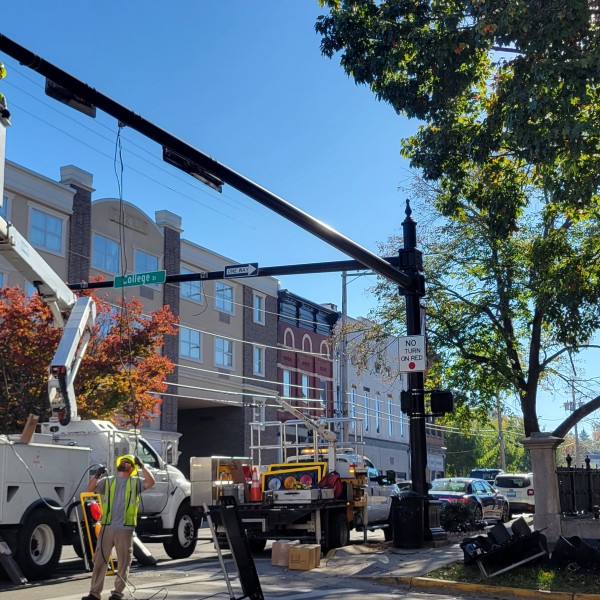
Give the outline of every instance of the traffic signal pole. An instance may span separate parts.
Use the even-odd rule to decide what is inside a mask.
[[[187,143],[69,74],[0,33],[0,50],[29,68],[45,76],[53,85],[48,86],[55,91],[60,87],[61,99],[85,105],[89,108],[85,113],[92,116],[96,108],[117,119],[120,126],[128,126],[162,146],[164,159],[191,174],[202,175],[201,179],[215,189],[219,189],[224,182],[352,258],[360,264],[399,286],[399,293],[406,296],[406,322],[408,335],[421,335],[420,312],[420,299],[424,294],[424,278],[422,274],[422,254],[416,247],[416,223],[412,220],[410,208],[407,201],[406,219],[403,223],[404,246],[400,253],[400,268],[395,266],[346,237],[331,227],[226,166]],[[424,414],[423,373],[409,373],[409,389],[414,400],[410,426],[412,483],[414,491],[423,496],[425,504],[425,538],[430,537],[430,518],[427,502],[425,423]],[[332,266],[324,264],[320,272],[326,272]],[[275,273],[280,267],[271,269],[271,274]],[[261,276],[269,274],[261,269]],[[419,546],[422,539],[414,541]],[[108,286],[113,282],[101,282]],[[177,165],[174,159],[181,160]]]

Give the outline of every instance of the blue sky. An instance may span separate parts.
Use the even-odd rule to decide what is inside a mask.
[[[169,3],[146,0],[89,2],[83,1],[3,0],[1,33],[317,218],[375,253],[378,244],[397,232],[404,217],[405,193],[398,190],[411,180],[408,164],[399,155],[400,139],[415,131],[417,124],[395,114],[391,107],[378,102],[367,88],[357,86],[344,73],[338,61],[322,57],[314,25],[321,10],[316,0],[246,2],[242,1],[179,0]],[[7,141],[7,158],[57,180],[60,166],[71,163],[94,174],[95,198],[118,197],[121,184],[124,198],[151,215],[164,208],[183,216],[184,237],[239,262],[257,262],[262,266],[347,259],[346,256],[229,187],[220,195],[161,161],[161,149],[132,130],[122,130],[123,181],[115,175],[117,123],[101,112],[94,121],[44,96],[42,76],[4,56],[9,75],[0,85],[14,117]],[[315,302],[341,304],[341,276],[337,274],[281,278],[282,286]],[[366,290],[373,277],[359,277],[348,285],[349,315],[365,316],[374,303]],[[565,417],[562,400],[545,400],[540,403],[541,425],[551,429]]]

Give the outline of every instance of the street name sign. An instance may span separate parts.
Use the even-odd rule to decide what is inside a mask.
[[[424,372],[426,368],[426,360],[425,335],[414,335],[399,337],[399,371],[404,373],[413,372]]]
[[[141,273],[127,275],[115,277],[114,284],[114,288],[121,288],[142,285],[164,284],[166,280],[166,270],[160,271]]]
[[[224,278],[252,277],[258,276],[259,269],[258,268],[258,263],[249,263],[247,264],[232,265],[224,267]]]

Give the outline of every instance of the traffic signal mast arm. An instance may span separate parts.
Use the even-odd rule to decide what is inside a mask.
[[[275,399],[280,406],[293,415],[305,425],[310,430],[316,433],[315,440],[315,452],[314,457],[316,462],[318,455],[317,449],[318,445],[318,440],[317,436],[319,436],[328,442],[328,471],[334,471],[336,467],[335,445],[337,441],[337,437],[336,433],[330,430],[327,424],[307,416],[298,408],[293,406],[278,395]]]

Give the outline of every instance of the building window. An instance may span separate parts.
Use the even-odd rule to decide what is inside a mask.
[[[0,288],[6,287],[5,286],[5,274],[1,272],[0,273]]]
[[[352,419],[351,424],[351,428],[355,430],[355,423],[354,419],[356,418],[356,388],[352,386],[350,394],[350,415]]]
[[[93,234],[92,266],[97,269],[114,274],[120,273],[120,244],[99,234]]]
[[[215,353],[215,365],[227,368],[233,368],[233,341],[225,338],[215,337],[214,343]]]
[[[364,429],[365,431],[369,431],[369,388],[363,388],[364,395],[363,397],[364,403],[363,407]]]
[[[8,215],[8,208],[9,198],[7,194],[3,195],[3,199],[2,206],[0,206],[0,217],[6,219]]]
[[[324,408],[327,406],[327,381],[320,380],[320,400]]]
[[[222,282],[215,282],[215,306],[216,310],[227,313],[233,314],[233,287]]]
[[[283,384],[282,391],[284,398],[288,398],[292,397],[292,392],[291,385],[292,375],[289,370],[283,370]]]
[[[260,346],[253,346],[253,375],[264,376],[265,374],[265,348]]]
[[[187,300],[198,303],[203,303],[203,295],[202,280],[197,280],[195,281],[188,281],[180,282],[180,296]],[[181,274],[191,274],[196,272],[185,268],[181,268]]]
[[[202,357],[201,350],[201,333],[196,330],[181,326],[179,331],[179,335],[180,345],[179,343],[180,356],[194,360],[201,361]]]
[[[31,207],[30,216],[29,241],[36,247],[55,253],[62,253],[63,227],[63,220],[57,217]]]
[[[303,351],[308,353],[312,353],[313,348],[312,346],[312,342],[311,338],[307,335],[304,335],[302,343],[302,347]]]
[[[295,346],[295,341],[293,332],[289,330],[286,330],[284,336],[284,346],[288,348],[294,348]]]
[[[404,435],[405,418],[403,413],[400,410],[400,437],[403,437]]]
[[[254,291],[253,296],[253,321],[258,324],[265,325],[265,296]]]
[[[393,436],[393,431],[392,410],[392,397],[388,396],[387,400],[388,410],[388,434],[390,437]]]
[[[309,376],[306,374],[302,374],[301,379],[301,397],[304,398],[308,398],[310,397],[309,390]]]
[[[158,257],[136,249],[134,253],[134,273],[143,273],[154,272],[159,269],[159,261]],[[161,287],[157,284],[148,284],[145,286],[157,289]]]
[[[381,406],[380,395],[376,393],[375,398],[375,421],[376,433],[380,433],[381,410]]]

